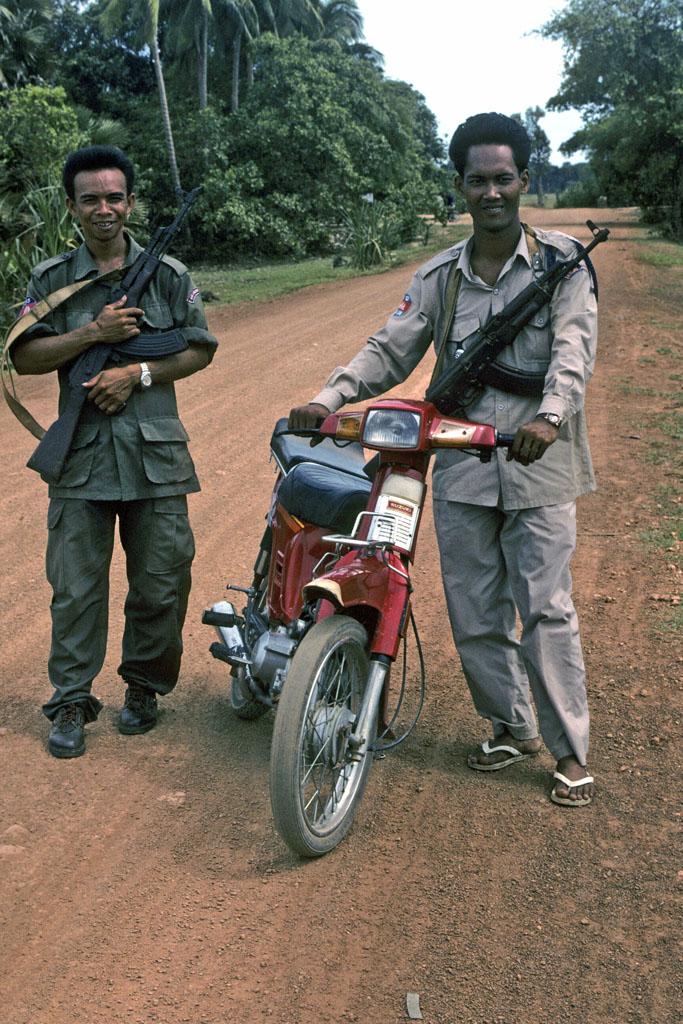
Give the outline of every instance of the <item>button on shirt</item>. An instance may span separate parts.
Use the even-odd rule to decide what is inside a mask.
[[[557,438],[540,460],[527,467],[507,459],[505,450],[496,451],[488,465],[459,451],[438,451],[433,474],[434,499],[513,509],[567,502],[595,488],[583,408],[585,388],[593,370],[597,339],[597,308],[588,271],[583,264],[558,285],[549,308],[544,306],[498,359],[517,370],[545,374],[543,398],[521,397],[488,386],[466,412],[469,419],[494,425],[500,432],[514,434],[519,426],[534,419],[539,412],[553,412],[565,420]],[[521,230],[518,246],[491,287],[473,272],[470,261],[472,238],[435,257],[417,271],[401,308],[346,367],[338,367],[314,401],[336,410],[346,402],[377,396],[406,378],[440,332],[448,270],[455,260],[462,275],[454,320],[446,341],[445,366],[466,349],[478,328],[521,292],[534,276],[525,234]],[[542,257],[553,247],[555,259],[562,260],[574,253],[577,244],[563,233],[536,231]]]

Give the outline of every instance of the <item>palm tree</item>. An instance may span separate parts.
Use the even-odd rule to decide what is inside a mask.
[[[137,27],[138,41],[150,47],[159,96],[163,127],[172,182],[176,193],[182,192],[163,73],[158,37],[159,0],[109,0],[101,16],[101,23],[105,32],[112,35],[130,12]]]
[[[357,4],[357,0],[318,0],[317,5],[322,31],[321,36],[326,39],[334,39],[343,44],[352,44],[360,41],[363,36],[363,18]]]
[[[16,87],[30,83],[43,81],[49,60],[47,31],[54,12],[51,0],[4,0],[0,6],[0,88]]]

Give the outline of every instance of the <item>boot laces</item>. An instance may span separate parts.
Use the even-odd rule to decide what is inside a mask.
[[[148,713],[152,711],[156,708],[156,693],[136,684],[129,684],[125,696],[125,706],[137,713]]]
[[[82,708],[77,703],[70,703],[59,710],[56,717],[56,724],[61,732],[67,732],[74,731],[83,727],[85,720],[85,716]]]

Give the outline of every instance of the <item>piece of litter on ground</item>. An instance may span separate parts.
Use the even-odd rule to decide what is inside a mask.
[[[420,998],[418,993],[409,992],[406,996],[406,1005],[408,1016],[411,1020],[419,1020],[424,1019],[420,1009]]]

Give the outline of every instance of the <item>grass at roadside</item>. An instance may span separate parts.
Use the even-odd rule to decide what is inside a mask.
[[[683,266],[683,245],[658,239],[643,239],[638,249],[637,257],[640,261],[658,267],[678,267]]]
[[[427,238],[403,247],[393,253],[391,262],[367,271],[360,271],[349,266],[334,267],[330,257],[262,264],[219,267],[215,264],[193,265],[192,271],[193,277],[204,293],[211,292],[216,298],[212,300],[224,304],[259,301],[275,298],[310,285],[376,274],[415,261],[422,261],[469,235],[469,224],[456,224],[444,226],[432,223],[425,227]]]

